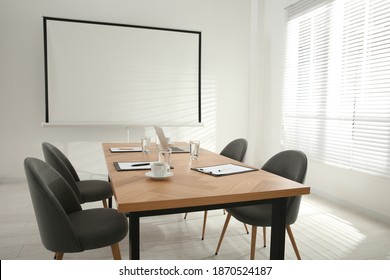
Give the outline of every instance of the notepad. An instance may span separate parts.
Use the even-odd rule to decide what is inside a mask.
[[[229,175],[247,172],[256,171],[259,169],[255,168],[249,167],[233,164],[221,164],[223,165],[219,165],[204,167],[191,168],[191,169],[196,171],[214,176],[220,176]]]
[[[114,165],[117,171],[121,171],[140,170],[150,170],[151,168],[150,164],[152,163],[150,162],[114,162]]]
[[[142,147],[110,147],[110,151],[113,153],[128,152],[140,152],[142,151]]]

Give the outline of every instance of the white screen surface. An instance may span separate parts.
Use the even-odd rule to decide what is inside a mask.
[[[200,33],[196,32],[107,24],[45,18],[46,66],[46,123],[125,123],[139,125],[149,125],[154,124],[167,125],[196,123],[200,122]]]

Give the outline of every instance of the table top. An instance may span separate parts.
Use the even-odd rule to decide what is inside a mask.
[[[117,171],[113,162],[150,161],[158,161],[158,155],[157,148],[152,146],[150,155],[145,155],[141,152],[134,152],[112,153],[109,147],[135,147],[141,144],[129,143],[103,143],[103,149],[109,174],[119,212],[134,212],[213,205],[218,204],[253,201],[309,194],[309,187],[262,170],[217,177],[191,170],[192,168],[231,163],[252,167],[245,164],[200,148],[199,159],[191,161],[188,153],[174,153],[171,160],[173,176],[163,180],[154,180],[144,175],[148,170]]]

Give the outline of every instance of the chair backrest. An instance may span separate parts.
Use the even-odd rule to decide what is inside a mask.
[[[299,183],[304,183],[306,175],[308,162],[306,156],[303,152],[295,150],[287,150],[279,153],[270,158],[263,166],[262,169],[269,172],[291,180],[295,181]],[[298,216],[300,205],[301,200],[301,196],[297,196],[288,198],[287,205],[287,212],[286,223],[289,225],[295,223]]]
[[[220,155],[222,155],[238,161],[242,162],[245,156],[248,144],[246,139],[240,138],[235,140],[234,140],[227,145],[221,152]]]
[[[81,210],[80,204],[74,192],[66,181],[54,168],[44,161],[34,158],[26,158],[24,162],[24,167],[31,197],[36,218],[42,242],[46,249],[55,252],[80,252],[82,249],[80,242],[75,233],[67,215]]]
[[[81,203],[84,203],[80,192],[77,186],[76,182],[80,181],[79,177],[73,166],[67,157],[56,147],[49,143],[45,142],[41,144],[45,160],[48,163],[55,169],[59,172],[72,188]]]

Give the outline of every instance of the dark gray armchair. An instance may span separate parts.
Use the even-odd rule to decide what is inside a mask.
[[[24,162],[24,166],[30,193],[37,222],[41,239],[44,247],[50,251],[55,252],[56,259],[62,259],[65,253],[81,252],[87,250],[111,246],[114,259],[121,259],[118,243],[127,235],[128,229],[128,223],[125,215],[114,209],[106,208],[102,208],[82,210],[80,203],[73,190],[67,182],[54,168],[44,161],[34,158],[26,158]]]
[[[107,204],[106,199],[109,199],[109,205],[111,208],[113,192],[111,185],[108,181],[98,180],[80,180],[80,179],[75,169],[69,160],[60,150],[50,143],[44,142],[42,145],[43,152],[46,162],[56,169],[66,180],[72,188],[80,202],[81,203],[89,202],[93,202],[101,200],[105,208],[107,208]]]
[[[234,140],[229,143],[225,147],[220,153],[220,155],[242,162],[244,159],[247,149],[248,144],[247,140],[243,138],[239,138],[239,139]]]
[[[254,259],[255,253],[257,226],[263,227],[264,248],[265,247],[266,241],[265,228],[271,226],[272,214],[272,204],[263,204],[260,205],[240,207],[225,209],[228,213],[217,247],[215,254],[218,254],[222,241],[231,217],[232,216],[243,223],[252,225],[251,258]],[[305,154],[299,151],[291,150],[283,151],[275,155],[266,162],[261,169],[300,183],[303,183],[305,179],[307,168],[307,158]],[[287,204],[286,229],[294,249],[297,259],[301,259],[290,225],[294,224],[296,222],[300,208],[301,196],[297,196],[288,198]]]
[[[248,144],[247,140],[243,138],[239,138],[232,141],[228,144],[225,147],[220,153],[220,155],[242,162],[245,156],[247,149]],[[206,226],[208,210],[204,211],[203,225],[202,232],[202,240],[204,240]],[[245,224],[244,225],[247,233],[249,233],[247,228]],[[187,216],[187,212],[184,217],[185,220]]]

